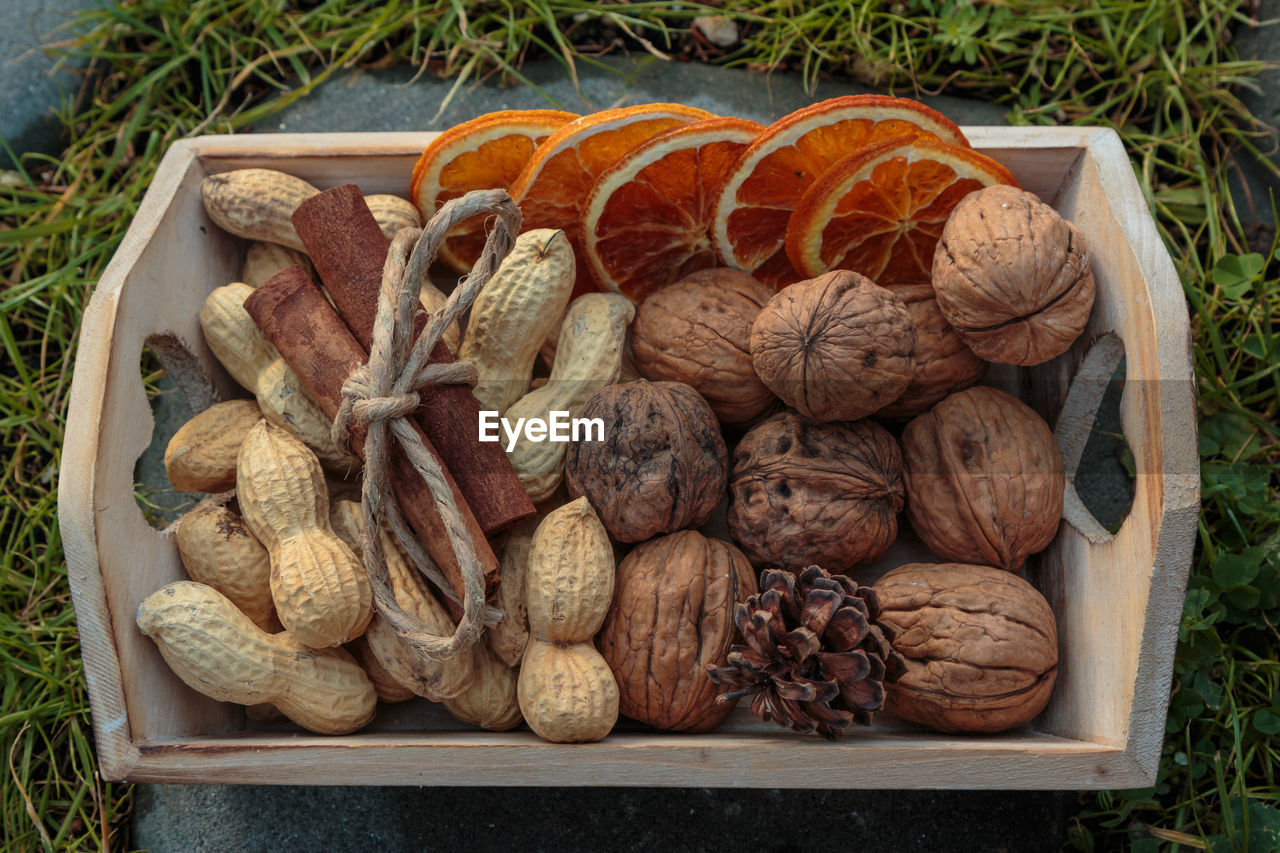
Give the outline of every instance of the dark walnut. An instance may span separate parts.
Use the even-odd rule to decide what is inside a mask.
[[[1030,555],[1045,549],[1055,536],[1062,515],[1065,478],[1060,449],[1048,425],[1030,407],[1005,392],[986,386],[977,386],[952,395],[908,424],[902,438],[908,514],[915,531],[935,554],[944,559],[996,566],[1016,572]]]
[[[733,703],[716,703],[719,690],[708,675],[708,667],[723,667],[736,636],[734,608],[756,592],[755,573],[744,555],[734,545],[690,531],[681,531],[637,545],[620,563],[616,576],[614,597],[598,640],[599,649],[615,675],[620,695],[620,712],[626,716],[663,730],[706,732],[718,727],[733,709]]]
[[[725,268],[698,271],[649,295],[638,305],[632,327],[631,348],[638,371],[648,379],[685,382],[700,393],[723,423],[743,423],[757,417],[775,398],[755,374],[750,352],[750,330],[756,316],[777,291],[744,272]]]
[[[796,573],[814,564],[840,573],[881,556],[897,536],[897,514],[903,506],[902,458],[896,441],[886,430],[869,420],[848,424],[826,424],[809,420],[789,410],[767,419],[744,436],[735,452],[729,485],[731,500],[728,513],[729,532],[756,566],[782,568]]]
[[[786,287],[770,300],[752,326],[751,349],[754,368],[765,385],[804,416],[821,421],[852,421],[867,416],[894,401],[906,389],[914,373],[916,338],[909,312],[900,299],[863,276],[849,271],[837,271]]]
[[[951,393],[975,385],[985,374],[989,365],[970,350],[943,315],[938,307],[934,288],[928,283],[893,288],[893,292],[905,304],[912,319],[917,339],[913,376],[905,391],[892,403],[876,412],[877,416],[895,419],[907,419],[925,411]]]
[[[727,480],[727,450],[717,421],[707,402],[689,386],[675,382],[650,382],[644,379],[604,388],[587,403],[581,417],[604,421],[604,441],[572,441],[567,450],[566,479],[571,497],[587,497],[613,539],[630,543],[705,523],[719,504]]]
[[[986,566],[949,564],[907,564],[885,574],[875,585],[881,608],[880,621],[893,627],[892,646],[906,660],[906,673],[895,683],[888,685],[888,710],[903,719],[946,732],[1001,732],[1027,723],[1045,708],[1057,677],[1058,643],[1055,617],[1047,601],[1031,584],[1014,574]]]
[[[1095,297],[1095,284],[1082,232],[1030,192],[998,184],[970,194],[958,204],[944,228],[933,259],[932,278],[942,312],[976,355],[989,361],[1020,365],[1041,364],[1067,350],[1085,328]]]

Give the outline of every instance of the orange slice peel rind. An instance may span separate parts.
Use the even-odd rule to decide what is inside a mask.
[[[739,118],[719,117],[698,121],[668,130],[637,147],[597,179],[582,213],[582,253],[597,283],[605,290],[621,293],[638,302],[655,289],[718,263],[710,234],[712,209],[720,187],[742,150],[764,129],[759,123]]]
[[[799,279],[785,250],[784,234],[789,217],[807,188],[830,166],[847,155],[885,140],[911,134],[934,137],[958,146],[969,145],[957,125],[938,112],[913,100],[880,95],[856,95],[829,99],[791,113],[768,127],[744,152],[725,184],[715,208],[712,233],[717,251],[725,263],[750,272],[778,287]]]
[[[929,280],[934,249],[951,211],[967,193],[995,184],[1018,185],[1010,172],[1002,164],[976,151],[932,139],[911,136],[887,141],[850,155],[834,165],[805,192],[790,219],[786,232],[786,253],[800,275],[811,278],[834,269],[851,269],[885,286]]]

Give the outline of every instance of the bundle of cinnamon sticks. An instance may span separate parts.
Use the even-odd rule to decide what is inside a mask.
[[[245,308],[331,420],[339,413],[346,379],[368,360],[384,266],[390,245],[356,185],[346,184],[322,192],[301,203],[292,216],[293,225],[313,264],[324,289],[299,265],[283,269],[258,288],[245,302]],[[500,444],[478,441],[479,404],[466,385],[437,385],[424,389],[413,420],[426,447],[446,472],[448,484],[484,571],[487,600],[493,600],[498,582],[498,560],[485,538],[536,512]],[[388,475],[402,514],[459,596],[463,595],[462,573],[427,486],[397,445],[392,445]],[[431,352],[431,363],[451,363],[455,357],[441,341]],[[363,430],[356,426],[351,433],[352,450],[363,457]],[[426,324],[426,312],[418,314],[412,333],[415,340]],[[448,601],[456,619],[461,608]]]

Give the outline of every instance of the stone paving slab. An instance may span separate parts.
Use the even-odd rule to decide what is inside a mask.
[[[217,853],[224,851],[324,850],[328,853],[360,853],[376,850],[554,851],[577,850],[697,851],[729,850],[888,853],[911,851],[1054,853],[1062,847],[1065,821],[1077,808],[1069,795],[1047,792],[773,791],[769,790],[566,788],[302,788],[143,786],[136,793],[133,845],[158,852]]]
[[[74,12],[100,5],[92,0],[0,0],[0,83],[0,135],[15,152],[39,151],[55,154],[59,147],[60,126],[54,109],[65,99],[74,98],[80,83],[79,76],[68,71],[52,72],[56,59],[39,50],[39,46],[67,35],[54,31],[69,20]],[[11,162],[7,154],[0,150],[0,168],[10,168]]]
[[[828,97],[877,91],[854,83],[820,81],[814,92],[806,92],[799,75],[784,73],[765,75],[734,68],[720,68],[697,63],[665,62],[648,57],[635,59],[607,57],[599,61],[609,70],[578,62],[579,85],[577,89],[561,64],[549,59],[530,62],[521,71],[549,100],[532,87],[503,87],[490,83],[465,85],[440,109],[454,83],[423,74],[411,83],[415,73],[406,69],[363,71],[330,81],[316,92],[253,129],[262,132],[292,132],[390,130],[440,130],[495,110],[559,108],[579,113],[648,102],[676,101],[718,114],[738,116],[767,123],[795,109]],[[1005,124],[1005,110],[996,104],[955,97],[940,96],[920,98],[959,124]]]
[[[1261,25],[1249,28],[1243,27],[1238,31],[1236,46],[1241,60],[1266,60],[1274,64],[1260,73],[1255,90],[1246,90],[1241,93],[1241,101],[1270,131],[1254,141],[1254,145],[1276,166],[1280,166],[1280,93],[1280,0],[1261,0],[1258,16]],[[1250,233],[1252,248],[1265,253],[1273,237],[1275,220],[1271,207],[1273,195],[1276,206],[1280,209],[1280,180],[1245,151],[1236,157],[1240,169],[1233,169],[1229,177],[1230,187],[1238,215]]]

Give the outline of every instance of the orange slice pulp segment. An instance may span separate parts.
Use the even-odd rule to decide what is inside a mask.
[[[725,263],[751,272],[763,280],[780,288],[803,277],[792,266],[784,245],[787,222],[804,192],[830,165],[855,152],[885,140],[912,134],[936,138],[960,146],[969,145],[956,125],[945,116],[914,100],[878,95],[856,95],[829,99],[792,113],[769,126],[742,155],[723,188],[714,211],[713,233],[716,249]]]
[[[564,230],[574,248],[578,264],[574,296],[597,289],[582,253],[580,226],[583,205],[597,178],[640,144],[671,128],[715,116],[706,111],[677,104],[657,103],[608,110],[584,116],[560,128],[537,149],[521,174],[511,187],[511,193],[523,213],[522,229],[555,228]]]
[[[528,162],[537,146],[562,126],[578,118],[576,114],[554,110],[510,110],[486,114],[456,126],[442,133],[427,146],[414,168],[408,194],[425,223],[444,202],[476,189],[509,188]],[[484,217],[474,217],[451,230],[439,253],[439,258],[459,272],[468,272],[478,258],[484,243]]]
[[[650,292],[700,269],[717,265],[710,235],[712,208],[720,187],[741,152],[764,127],[746,119],[723,117],[694,122],[667,131],[642,144],[597,179],[582,215],[582,252],[600,288],[623,294],[638,302]]]
[[[1017,185],[1011,173],[997,161],[970,149],[927,138],[910,137],[890,140],[839,161],[811,185],[800,200],[786,230],[786,251],[794,267],[806,277],[816,276],[833,269],[851,269],[885,286],[929,280],[936,243],[954,207],[968,193],[993,184]]]

